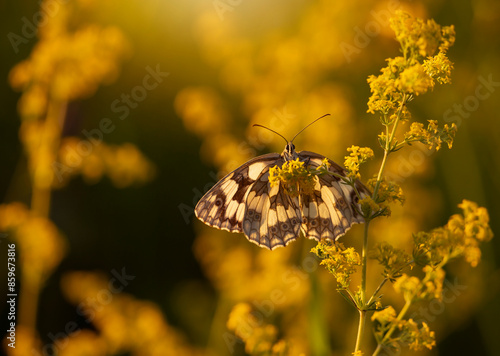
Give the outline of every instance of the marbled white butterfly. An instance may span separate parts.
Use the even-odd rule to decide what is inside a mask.
[[[327,114],[305,126],[290,142],[278,133],[262,125],[253,125],[263,127],[281,136],[287,143],[283,152],[266,154],[252,159],[225,176],[202,197],[195,208],[195,215],[207,225],[232,232],[243,232],[249,241],[272,250],[277,247],[285,246],[299,237],[301,230],[305,237],[316,240],[325,239],[335,240],[346,233],[353,224],[365,222],[360,214],[359,198],[352,186],[343,183],[341,179],[330,174],[317,175],[313,194],[301,194],[297,197],[289,196],[281,184],[271,187],[269,180],[269,169],[275,166],[281,167],[285,162],[299,158],[312,170],[321,166],[325,157],[317,153],[305,151],[296,152],[293,140],[306,128]],[[343,176],[347,174],[343,168],[328,159],[330,172]],[[361,182],[356,180],[356,187],[362,198],[371,194]]]

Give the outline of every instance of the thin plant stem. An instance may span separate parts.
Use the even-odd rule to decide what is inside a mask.
[[[51,163],[55,161],[60,143],[60,138],[62,127],[66,113],[67,106],[65,102],[51,102],[48,107],[43,129],[38,150],[34,154],[38,157],[29,157],[33,163],[32,172],[32,186],[31,209],[33,213],[37,216],[48,219],[50,214],[51,194],[53,179],[53,175]],[[36,330],[36,319],[40,292],[45,278],[39,270],[35,273],[29,274],[23,273],[21,276],[21,284],[24,292],[20,294],[19,320],[19,324],[28,329],[32,330]]]
[[[372,305],[370,304],[374,301],[372,300],[377,297],[378,293],[380,290],[385,284],[389,279],[387,276],[379,285],[372,295],[367,303],[367,305]],[[415,262],[414,261],[413,259],[409,261],[396,271],[396,272],[400,272],[401,271],[405,268]]]
[[[373,301],[373,300],[377,295],[380,290],[385,284],[388,280],[388,278],[384,278],[384,279],[379,285],[372,295],[368,302],[367,301],[367,305],[370,305]]]
[[[361,286],[361,302],[365,305],[366,286],[367,264],[367,256],[368,234],[370,222],[370,220],[365,221],[363,238],[362,257],[362,263]]]
[[[367,264],[367,256],[368,234],[370,221],[369,219],[365,222],[364,231],[363,243],[362,256],[362,264],[361,285],[361,289],[360,294],[362,306],[359,309],[359,322],[357,335],[355,349],[354,353],[360,350],[361,341],[364,329],[366,317],[366,286]]]
[[[355,349],[355,353],[359,351],[360,351],[362,335],[363,335],[366,317],[366,311],[364,310],[359,310],[359,322],[357,334]]]
[[[356,341],[355,352],[359,351],[366,318],[366,309],[368,304],[366,302],[366,287],[367,265],[368,234],[369,231],[370,219],[366,218],[364,230],[362,257],[361,292],[360,290],[361,305],[359,309],[360,315],[358,330]],[[392,151],[391,145],[394,139],[403,108],[408,98],[407,94],[404,94],[399,108],[389,137],[387,137],[389,130],[388,124],[386,127],[386,136],[387,138],[384,150],[384,155],[379,170],[376,183],[372,197],[372,199],[376,200],[378,192],[387,161],[388,156]],[[370,299],[370,303],[376,294],[385,282],[384,281],[375,292]]]
[[[399,123],[401,116],[402,110],[408,99],[408,95],[404,94],[402,99],[401,104],[397,112],[395,121],[394,121],[392,129],[390,136],[387,136],[389,129],[388,125],[386,125],[386,144],[384,150],[384,154],[378,174],[376,183],[372,197],[376,201],[378,192],[382,179],[383,174],[387,161],[388,156],[392,151],[391,146],[395,136],[397,127]]]

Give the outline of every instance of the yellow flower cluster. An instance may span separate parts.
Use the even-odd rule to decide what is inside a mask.
[[[317,180],[315,172],[317,170],[311,170],[298,158],[295,160],[287,161],[280,167],[276,165],[269,170],[269,180],[271,187],[276,186],[281,183],[285,189],[285,190],[290,196],[295,197],[301,194],[312,194]]]
[[[353,145],[346,150],[350,152],[349,156],[345,156],[344,166],[345,166],[348,172],[348,176],[353,179],[360,179],[360,175],[359,170],[361,164],[365,163],[368,159],[373,157],[374,154],[372,149],[368,147],[361,147]]]
[[[321,241],[310,251],[317,255],[321,260],[320,264],[325,266],[328,271],[334,275],[341,289],[346,289],[349,287],[351,280],[351,275],[356,272],[357,268],[361,265],[361,259],[358,253],[354,249],[353,247],[345,248],[343,244],[329,241]]]
[[[67,248],[65,240],[55,225],[49,220],[43,217],[38,216],[31,211],[24,205],[20,203],[15,202],[13,203],[0,205],[0,231],[7,231],[20,250],[19,256],[23,274],[27,281],[33,281],[37,283],[44,281],[59,264],[65,254]]]
[[[444,52],[440,52],[436,56],[430,57],[423,62],[423,67],[428,76],[436,80],[440,84],[447,84],[451,83],[451,71],[453,68],[453,63],[449,60]]]
[[[53,182],[57,188],[64,185],[73,177],[80,173],[87,183],[96,183],[105,175],[109,177],[114,186],[118,188],[122,188],[137,184],[147,183],[155,177],[156,171],[155,165],[141,153],[141,151],[134,145],[130,143],[126,143],[122,145],[110,145],[103,142],[94,145],[87,141],[82,142],[91,148],[89,150],[82,153],[80,148],[82,141],[75,137],[65,137],[62,141],[59,150],[58,161],[52,165],[57,179]]]
[[[60,356],[109,355],[129,353],[137,355],[202,355],[201,351],[189,346],[184,336],[167,323],[159,307],[150,302],[138,300],[118,289],[125,287],[117,284],[116,280],[111,283],[105,275],[87,272],[72,272],[63,276],[61,283],[62,290],[66,298],[72,303],[78,306],[79,311],[98,331],[78,331],[74,334],[70,334],[59,343],[66,345],[60,352]],[[90,340],[93,344],[88,344]]]
[[[384,176],[379,182],[376,178],[371,178],[367,183],[367,187],[374,191],[378,184],[376,200],[375,202],[371,197],[367,197],[361,200],[360,203],[365,217],[371,217],[375,214],[378,216],[391,216],[391,210],[389,204],[396,202],[398,202],[402,205],[404,203],[405,199],[402,189],[397,183],[388,181]]]
[[[382,209],[384,209],[384,215],[387,210],[387,207],[386,209],[382,208],[380,204],[378,204],[369,196],[367,196],[359,201],[359,203],[361,207],[361,211],[363,215],[364,218],[367,219],[374,218],[375,216],[379,216],[382,211]]]
[[[293,244],[286,248],[273,251],[251,248],[243,237],[229,237],[219,230],[207,228],[202,230],[194,244],[194,253],[204,272],[220,296],[218,308],[227,312],[228,304],[234,305],[243,302],[251,304],[253,309],[259,316],[259,321],[263,316],[283,321],[275,325],[283,340],[293,340],[293,349],[286,355],[294,355],[298,356],[303,353],[308,353],[310,340],[308,334],[303,332],[303,323],[309,316],[308,305],[311,299],[310,268],[316,268],[316,260],[311,256],[298,262],[293,256],[304,255],[303,246],[297,244]],[[214,320],[214,326],[222,334],[227,331],[218,325],[226,322],[226,312],[219,314],[220,319]],[[214,336],[214,344],[220,337]],[[226,345],[221,346],[226,349]]]
[[[387,279],[393,282],[396,278],[401,277],[402,273],[401,274],[402,269],[410,265],[411,261],[411,257],[402,250],[394,247],[387,242],[378,243],[374,248],[369,251],[369,257],[378,261],[384,268],[382,275]]]
[[[445,52],[455,43],[455,32],[453,26],[440,27],[434,20],[430,19],[426,21],[422,19],[413,17],[408,13],[398,9],[395,16],[391,18],[390,23],[391,27],[395,33],[397,41],[401,44],[405,58],[411,58],[420,59],[427,58],[434,55],[438,51]]]
[[[416,122],[412,123],[409,131],[405,133],[405,142],[410,144],[412,142],[421,142],[426,145],[431,149],[435,148],[438,151],[441,147],[442,143],[446,143],[449,149],[451,149],[457,129],[456,123],[452,123],[450,127],[447,123],[442,129],[439,128],[436,120],[428,120],[428,126],[426,130],[422,123]]]
[[[127,51],[128,45],[121,31],[115,27],[106,27],[102,28],[95,25],[90,25],[80,28],[73,32],[68,32],[71,11],[61,9],[45,23],[43,31],[39,31],[40,39],[31,54],[30,58],[21,62],[12,69],[9,75],[9,79],[13,88],[24,91],[19,104],[20,113],[23,118],[36,118],[44,115],[48,98],[61,102],[69,101],[90,96],[95,92],[100,83],[112,81],[118,74],[118,63]]]
[[[371,318],[372,321],[376,321],[378,323],[375,331],[375,336],[379,344],[388,347],[394,348],[396,349],[400,347],[400,343],[407,344],[411,349],[416,351],[424,349],[424,348],[431,349],[436,345],[435,338],[435,333],[429,329],[428,324],[424,322],[420,325],[412,319],[405,320],[396,318],[396,312],[391,305],[383,310],[374,312]],[[386,337],[387,331],[397,329],[399,332],[397,336],[388,338]]]
[[[444,270],[440,268],[434,269],[430,266],[425,266],[423,269],[425,276],[422,280],[417,277],[408,275],[404,273],[398,278],[396,280],[394,284],[394,289],[399,293],[403,295],[406,302],[411,303],[417,302],[423,300],[429,300],[436,299],[441,300],[442,296],[442,291],[445,274]]]
[[[436,81],[441,84],[450,82],[452,64],[446,56],[446,50],[453,45],[455,37],[453,26],[443,27],[439,26],[432,20],[424,21],[402,11],[397,11],[396,15],[391,18],[391,27],[394,31],[397,39],[401,46],[403,56],[387,59],[387,67],[383,68],[379,76],[369,76],[368,81],[372,94],[368,103],[368,113],[380,112],[382,116],[381,120],[387,122],[386,115],[392,116],[396,110],[403,107],[403,97],[423,94],[434,87]]]
[[[464,200],[459,206],[463,210],[462,214],[453,215],[445,226],[435,229],[430,232],[420,232],[414,235],[414,239],[416,250],[414,253],[414,257],[417,262],[422,264],[435,265],[445,263],[449,260],[460,256],[464,256],[467,262],[474,267],[479,263],[481,255],[479,243],[491,240],[493,234],[489,224],[489,216],[487,210],[468,200]]]
[[[227,322],[227,328],[242,340],[245,344],[245,350],[249,355],[262,356],[283,356],[288,354],[288,348],[287,343],[283,340],[277,340],[278,332],[277,328],[273,325],[266,323],[262,320],[257,319],[252,313],[252,307],[247,303],[239,303],[232,309]]]

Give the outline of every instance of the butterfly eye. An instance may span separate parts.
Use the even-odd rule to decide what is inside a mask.
[[[322,226],[328,226],[329,224],[329,220],[327,219],[321,219],[321,222]]]
[[[281,230],[284,230],[285,231],[289,229],[289,225],[287,223],[283,223],[281,226]]]
[[[311,219],[310,222],[311,227],[315,227],[318,226],[318,220],[316,219]]]

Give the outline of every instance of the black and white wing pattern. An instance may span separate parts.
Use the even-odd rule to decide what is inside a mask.
[[[232,232],[243,232],[242,228],[243,220],[247,211],[247,200],[248,194],[258,179],[262,176],[263,172],[268,172],[269,168],[283,161],[278,153],[273,153],[254,158],[236,169],[224,177],[204,195],[195,208],[195,213],[198,219],[211,226]],[[267,188],[259,193],[269,193]],[[260,204],[259,209],[263,208]]]
[[[307,238],[319,240],[324,238],[335,240],[344,234],[353,224],[365,222],[357,210],[358,198],[353,188],[342,183],[339,178],[326,174],[318,177],[313,194],[308,195],[302,194],[297,197],[291,197],[280,184],[271,188],[269,181],[269,168],[276,166],[280,167],[286,162],[285,154],[272,153],[252,159],[224,177],[202,197],[195,208],[195,214],[203,222],[213,227],[233,232],[243,232],[250,241],[260,246],[270,249],[286,245],[299,237],[301,230]],[[296,152],[292,150],[293,155],[313,168],[319,167],[325,157],[315,153],[306,151]],[[331,171],[344,176],[346,171],[329,159]],[[360,182],[358,188],[362,196],[371,194]]]
[[[336,240],[347,232],[353,224],[365,222],[358,212],[359,208],[358,202],[359,198],[354,189],[350,186],[345,184],[336,176],[325,174],[318,177],[313,194],[301,195],[301,230],[307,238],[318,240],[325,239]],[[301,161],[306,161],[313,170],[321,165],[325,157],[316,153],[306,151],[302,151],[297,153]],[[346,171],[330,159],[327,160],[330,164],[329,171],[345,177]],[[367,188],[358,181],[356,187],[362,198],[371,194]]]
[[[279,246],[285,246],[291,241],[296,239],[300,232],[300,211],[298,207],[298,198],[294,199],[287,195],[281,186],[270,188],[268,179],[269,175],[269,169],[277,165],[281,166],[285,161],[279,154],[275,153],[257,157],[249,161],[224,177],[202,197],[195,208],[195,214],[200,220],[213,227],[233,232],[243,232],[248,239],[258,245],[272,249]]]

